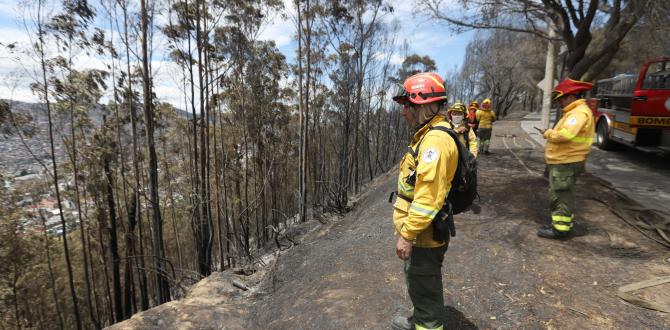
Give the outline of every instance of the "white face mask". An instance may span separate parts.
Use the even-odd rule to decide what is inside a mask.
[[[458,125],[462,124],[464,117],[462,114],[457,114],[459,115],[453,114],[452,113],[451,120],[454,125]]]

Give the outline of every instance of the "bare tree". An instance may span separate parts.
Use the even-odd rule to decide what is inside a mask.
[[[547,31],[542,29],[550,19],[558,29],[560,38],[567,46],[564,70],[567,76],[575,79],[592,80],[610,63],[619,49],[622,40],[639,19],[645,15],[654,1],[649,0],[609,1],[592,0],[587,2],[569,0],[565,1],[545,0],[540,1],[524,0],[500,1],[474,0],[462,0],[460,5],[468,9],[461,15],[448,14],[443,0],[431,0],[427,2],[421,2],[426,12],[435,19],[446,22],[457,31],[472,29],[500,29],[517,32],[530,33],[543,38],[549,38]],[[593,38],[596,31],[600,34],[600,38]]]
[[[542,39],[535,36],[516,33],[504,30],[495,30],[493,31],[481,31],[468,43],[466,55],[460,69],[455,71],[447,77],[448,84],[451,96],[454,100],[465,102],[472,100],[484,98],[491,98],[494,103],[493,108],[503,118],[513,106],[522,106],[529,102],[528,97],[534,100],[537,93],[536,82],[542,78],[543,54],[537,53],[536,49],[540,46]],[[518,58],[524,58],[522,63]]]
[[[155,267],[155,277],[157,293],[157,299],[159,303],[164,303],[170,300],[170,291],[165,264],[163,233],[163,225],[161,216],[158,179],[158,166],[154,136],[154,126],[155,122],[153,110],[152,89],[152,84],[150,72],[149,61],[148,41],[149,17],[146,0],[141,0],[141,11],[140,15],[141,25],[142,71],[143,83],[143,95],[144,117],[146,128],[146,145],[149,156],[149,180],[150,196],[149,201],[152,212],[152,227],[153,235],[152,239],[153,249],[153,256]]]
[[[59,183],[58,168],[56,158],[52,110],[49,93],[49,82],[47,76],[50,69],[47,63],[46,46],[46,31],[43,19],[44,0],[38,0],[36,21],[37,35],[38,40],[34,45],[39,60],[42,77],[42,82],[34,84],[34,89],[40,94],[46,104],[48,123],[48,130],[53,182],[62,229],[63,248],[68,276],[68,280],[72,301],[77,329],[81,329],[82,325],[76,289],[74,283],[74,277],[68,244],[67,225],[64,215],[61,195]]]

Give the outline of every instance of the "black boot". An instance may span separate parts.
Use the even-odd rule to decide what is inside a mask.
[[[415,328],[412,316],[408,317],[400,316],[396,316],[391,322],[391,328],[394,330],[412,330]]]
[[[546,225],[539,229],[537,233],[538,236],[545,238],[555,239],[559,239],[567,237],[569,234],[569,232],[563,232],[555,230],[552,226],[548,225]]]

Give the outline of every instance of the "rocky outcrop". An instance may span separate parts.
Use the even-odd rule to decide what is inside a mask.
[[[136,314],[128,320],[115,324],[108,328],[116,330],[127,329],[243,329],[249,327],[250,311],[255,296],[261,289],[260,285],[271,266],[256,270],[252,270],[253,274],[246,276],[244,271],[236,271],[216,272],[195,284],[183,299],[169,302],[143,312]]]

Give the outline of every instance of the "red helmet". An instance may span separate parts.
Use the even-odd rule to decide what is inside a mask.
[[[399,94],[393,97],[393,100],[401,104],[405,104],[408,102],[415,104],[426,104],[434,102],[443,102],[447,100],[446,91],[442,78],[438,74],[430,72],[432,73],[421,73],[413,75],[405,80]]]
[[[574,94],[590,90],[594,84],[590,83],[571,79],[568,78],[558,84],[553,90],[554,94],[553,100],[556,100],[561,97],[565,95]]]

